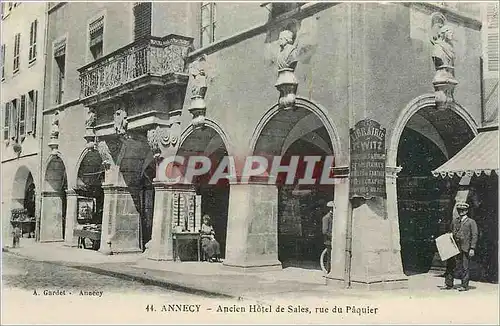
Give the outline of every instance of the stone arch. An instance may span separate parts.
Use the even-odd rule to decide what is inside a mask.
[[[209,118],[205,118],[205,124],[203,128],[210,128],[214,130],[218,134],[222,141],[229,155],[232,151],[233,147],[230,139],[224,131],[222,127],[215,121]],[[180,136],[179,142],[179,146],[177,148],[177,152],[182,146],[186,140],[193,132],[197,130],[197,129],[193,124],[189,124],[183,131]]]
[[[389,142],[389,147],[387,151],[387,166],[396,166],[398,147],[401,135],[409,120],[420,110],[427,107],[435,107],[435,94],[424,94],[412,100],[401,112],[392,130]],[[466,109],[458,103],[453,103],[451,110],[464,120],[475,136],[477,133],[478,124]]]
[[[52,154],[47,158],[43,175],[42,207],[40,225],[40,241],[44,242],[51,241],[62,241],[65,237],[66,211],[67,172],[66,165],[61,155],[59,153]]]
[[[388,142],[386,165],[394,169],[398,164],[402,167],[395,180],[387,184],[387,195],[389,215],[394,217],[393,224],[395,246],[401,247],[401,256],[404,273],[426,272],[433,266],[438,266],[433,258],[435,251],[433,239],[440,235],[441,229],[445,228],[451,215],[454,201],[455,184],[437,179],[432,176],[431,171],[445,162],[453,156],[471,140],[477,133],[477,124],[467,110],[456,102],[450,109],[439,111],[435,108],[435,94],[424,94],[412,100],[400,113],[391,132]]]
[[[16,217],[16,221],[12,221],[12,226],[16,225],[21,228],[23,234],[28,234],[28,237],[34,237],[35,229],[36,202],[35,195],[37,187],[31,170],[27,166],[23,165],[18,168],[14,176],[10,201],[10,211],[11,213],[15,210],[23,210],[23,218]],[[13,218],[10,213],[8,218]]]
[[[320,105],[310,100],[301,97],[297,97],[295,105],[296,107],[305,109],[311,112],[321,121],[327,132],[331,141],[333,152],[336,156],[336,161],[339,165],[347,162],[347,160],[341,146],[340,138],[335,123],[330,118],[326,109]],[[251,154],[255,151],[256,144],[262,132],[266,126],[271,120],[274,117],[281,111],[278,105],[276,104],[266,112],[259,121],[254,131],[250,140],[249,147]]]
[[[209,182],[215,169],[222,161],[225,156],[228,156],[232,149],[232,145],[227,135],[218,123],[210,119],[206,119],[204,127],[196,128],[191,124],[182,132],[176,154],[181,156],[202,155],[209,158],[212,165],[209,173],[196,177],[189,181],[192,188],[183,194],[179,193],[179,196],[189,196],[183,198],[194,198],[197,207],[201,207],[200,216],[206,214],[211,216],[211,221],[215,234],[215,238],[219,243],[221,256],[225,258],[226,250],[226,244],[228,225],[228,213],[230,190],[229,182],[223,179],[213,185]]]

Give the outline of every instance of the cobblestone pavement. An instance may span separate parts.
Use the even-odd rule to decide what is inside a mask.
[[[93,323],[160,324],[227,324],[392,324],[422,323],[427,324],[498,324],[498,289],[480,285],[467,293],[434,290],[424,284],[428,277],[416,281],[429,291],[409,292],[405,295],[386,292],[371,293],[365,297],[352,297],[329,291],[317,292],[303,291],[260,296],[260,298],[241,300],[205,297],[173,291],[160,287],[94,273],[81,269],[48,262],[34,261],[7,253],[2,256],[2,325],[15,323],[34,324],[89,324]],[[192,275],[210,281],[210,275]],[[469,309],[466,314],[457,314],[458,309]],[[187,311],[167,311],[173,305],[180,305],[173,308]]]
[[[103,323],[116,322],[139,323],[147,321],[162,323],[172,322],[181,318],[187,322],[193,322],[200,318],[200,314],[195,312],[177,312],[173,315],[166,312],[161,312],[163,305],[176,304],[193,304],[205,307],[212,307],[219,303],[231,302],[231,300],[202,297],[194,295],[168,290],[157,286],[147,285],[137,281],[130,281],[51,263],[34,261],[13,255],[3,253],[2,261],[2,325],[14,323]],[[157,313],[148,310],[148,306],[152,304]]]

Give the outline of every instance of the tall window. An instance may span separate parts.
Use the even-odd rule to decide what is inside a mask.
[[[152,2],[135,2],[133,9],[134,17],[134,41],[151,35],[152,17]]]
[[[10,106],[10,114],[9,129],[9,133],[10,139],[15,140],[19,139],[18,138],[18,126],[19,128],[18,119],[18,101],[19,100],[15,99],[11,101]]]
[[[4,117],[3,132],[3,139],[5,140],[9,140],[9,136],[10,118],[10,102],[6,103],[5,102],[4,110],[3,119]]]
[[[201,14],[200,37],[200,45],[205,46],[215,41],[216,17],[216,3],[212,2],[202,2],[201,7]]]
[[[104,21],[104,17],[102,16],[93,22],[89,26],[89,33],[90,37],[89,44],[90,51],[94,60],[98,59],[98,58],[102,57],[103,53],[103,43]]]
[[[19,132],[19,135],[25,135],[26,131],[26,97],[27,96],[23,95],[21,97],[19,113],[19,124],[18,128]]]
[[[37,112],[38,92],[39,91],[33,90],[29,92],[28,91],[27,106],[26,131],[29,135],[31,133],[34,137],[36,134]]]
[[[18,33],[15,35],[14,46],[14,51],[13,68],[13,72],[15,73],[19,71],[20,59],[20,41],[21,35],[22,34]]]
[[[5,44],[2,44],[1,49],[1,80],[3,81],[5,78],[5,62],[6,48]]]
[[[38,24],[37,20],[36,20],[31,23],[30,32],[30,38],[29,57],[29,62],[31,62],[35,60],[37,55],[36,41],[37,37],[37,28]]]
[[[54,50],[55,68],[55,104],[61,104],[63,100],[64,87],[65,75],[65,54],[66,44],[65,40],[64,40],[56,44]]]

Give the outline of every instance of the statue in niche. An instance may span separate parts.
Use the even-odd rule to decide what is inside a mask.
[[[59,111],[56,111],[53,117],[52,123],[51,126],[50,138],[53,139],[58,139],[59,133]]]
[[[276,59],[276,63],[279,70],[284,69],[290,69],[295,70],[298,61],[297,54],[297,44],[295,44],[293,39],[294,37],[294,33],[288,30],[284,30],[279,34],[278,43],[280,47],[280,51],[277,55]]]
[[[127,114],[125,110],[121,109],[118,109],[114,114],[114,128],[117,135],[125,135],[127,131],[128,122],[127,118]]]
[[[432,82],[434,86],[435,94],[436,107],[438,110],[449,108],[452,102],[454,102],[454,90],[458,82],[455,78],[455,55],[454,42],[455,40],[453,30],[447,23],[446,17],[441,13],[438,12],[431,15],[432,35],[430,41],[433,46],[432,58],[436,71],[434,78]]]
[[[89,110],[87,114],[87,119],[86,117],[85,125],[87,129],[92,128],[95,126],[96,120],[96,114],[93,110]]]
[[[205,70],[206,62],[206,56],[204,55],[199,58],[197,62],[192,65],[190,72],[193,78],[193,86],[191,91],[192,93],[192,98],[204,98],[206,93],[207,87],[207,75]]]
[[[451,77],[454,77],[454,68],[455,58],[454,41],[455,41],[453,29],[448,25],[445,17],[441,13],[433,14],[432,23],[432,28],[434,33],[430,41],[433,46],[432,58],[436,69],[436,71],[449,71]]]

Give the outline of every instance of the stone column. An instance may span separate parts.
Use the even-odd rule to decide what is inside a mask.
[[[99,251],[105,254],[128,253],[141,252],[140,243],[140,215],[137,209],[139,203],[138,192],[133,191],[130,187],[111,185],[103,185],[104,195],[101,243]]]
[[[370,200],[361,200],[357,203],[353,201],[352,220],[352,231],[351,287],[356,288],[360,287],[368,289],[395,289],[408,287],[408,277],[403,273],[399,240],[399,228],[397,208],[396,176],[400,169],[395,167],[386,167],[386,186],[387,200],[376,197]]]
[[[266,184],[251,183],[249,184],[235,184],[230,186],[226,252],[226,259],[223,264],[227,268],[236,269],[246,271],[274,270],[282,268],[281,263],[278,259],[278,230],[277,226],[278,216],[278,193],[277,188],[274,184],[270,185]]]
[[[173,198],[175,193],[193,192],[191,185],[186,185],[178,184],[172,185],[157,181],[153,183],[155,190],[155,196],[153,222],[151,244],[147,254],[148,259],[169,261],[173,260],[173,254],[172,225],[174,213],[172,209],[173,205]]]
[[[78,197],[76,193],[73,189],[67,189],[66,192],[66,218],[64,246],[77,247],[78,243],[78,238],[73,235],[73,231],[76,225],[78,224],[77,219],[78,212],[77,211],[77,199]]]
[[[52,191],[44,191],[42,194],[42,211],[40,225],[40,242],[48,242],[63,241],[62,231],[63,225],[62,227],[63,211],[62,213],[64,193]]]
[[[348,177],[349,167],[334,167],[334,173],[335,183],[334,200],[335,206],[332,235],[332,256],[330,273],[326,276],[327,284],[336,287],[346,287],[348,284],[348,280],[346,280],[348,268],[350,261],[350,232],[348,234],[348,224],[350,220],[351,208],[349,200],[349,179]]]

